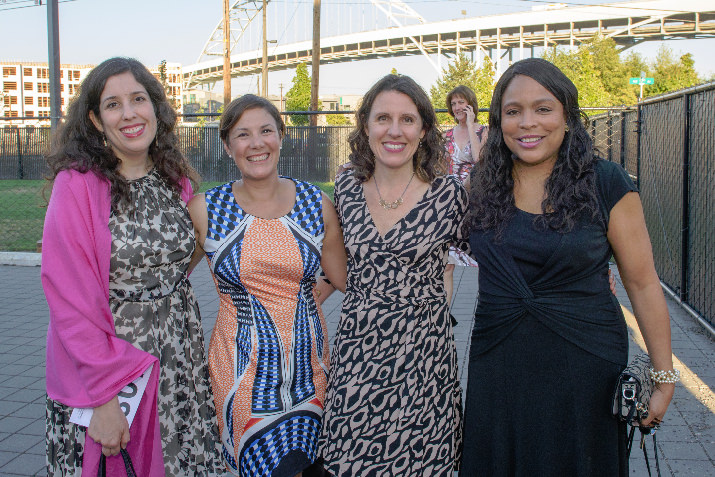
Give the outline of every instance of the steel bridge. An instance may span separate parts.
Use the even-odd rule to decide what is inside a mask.
[[[496,63],[499,72],[502,60],[514,60],[534,56],[536,50],[561,45],[573,47],[597,34],[614,40],[623,50],[645,41],[708,38],[715,38],[715,3],[711,0],[653,0],[582,6],[568,6],[564,4],[543,5],[529,11],[435,22],[428,22],[403,2],[373,0],[372,2],[388,21],[389,26],[373,30],[321,37],[321,64],[326,64],[409,55],[424,55],[439,74],[442,57],[471,51],[478,63],[486,55]],[[221,82],[223,73],[222,46],[218,40],[223,36],[221,22],[209,38],[197,64],[183,67],[185,87]],[[312,54],[312,42],[308,40],[272,45],[268,57],[268,70],[293,69],[298,63],[310,63]],[[251,24],[257,24],[262,2],[239,0],[232,5],[232,49],[246,41]],[[262,66],[262,49],[256,48],[231,55],[231,76],[235,77],[260,73]]]

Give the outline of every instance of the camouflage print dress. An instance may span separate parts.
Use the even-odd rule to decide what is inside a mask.
[[[111,214],[109,224],[112,237],[109,292],[111,309],[114,316],[116,335],[159,358],[161,369],[159,386],[158,409],[166,474],[173,476],[201,476],[216,475],[222,468],[218,450],[218,433],[198,306],[192,289],[185,275],[195,246],[193,227],[185,206],[172,195],[156,172],[152,171],[147,176],[130,182],[131,210]],[[47,427],[48,475],[74,475],[74,469],[81,469],[85,429],[69,423],[70,408],[48,399]]]

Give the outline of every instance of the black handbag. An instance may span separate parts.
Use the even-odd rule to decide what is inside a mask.
[[[650,376],[651,361],[647,354],[643,353],[635,356],[619,376],[613,398],[613,413],[619,420],[634,426],[639,426],[641,421],[648,417],[648,407],[654,386]]]
[[[627,442],[627,450],[626,459],[630,456],[636,428],[640,429],[641,435],[640,447],[643,451],[649,477],[651,473],[650,464],[645,444],[645,436],[651,434],[653,439],[653,448],[655,457],[656,473],[660,477],[660,473],[655,433],[656,427],[644,427],[639,424],[648,417],[648,407],[654,388],[654,384],[650,376],[651,361],[647,354],[643,353],[634,357],[629,364],[621,373],[618,378],[613,398],[612,410],[615,417],[631,426]]]
[[[127,473],[127,477],[137,477],[137,474],[134,468],[130,457],[126,449],[121,449],[120,453],[123,459],[125,467]],[[106,477],[106,457],[103,453],[100,458],[98,473],[98,477]]]

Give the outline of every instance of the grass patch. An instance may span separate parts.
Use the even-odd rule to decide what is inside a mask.
[[[0,180],[0,251],[36,251],[36,241],[41,239],[44,220],[46,210],[45,201],[42,197],[41,193],[45,180]]]
[[[41,196],[45,180],[0,180],[0,251],[36,251],[36,241],[41,240],[46,209],[45,199]],[[334,182],[318,182],[314,183],[332,199],[334,191]],[[206,182],[201,184],[199,191],[203,192],[224,182]]]

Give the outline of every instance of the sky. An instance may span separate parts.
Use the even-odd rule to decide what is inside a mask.
[[[187,65],[195,63],[222,15],[222,0],[59,0],[60,57],[61,63],[96,64],[112,56],[134,57],[149,66],[157,65],[162,59]],[[394,68],[402,74],[410,75],[427,90],[437,80],[437,73],[424,57],[410,57],[363,61],[320,66],[320,94],[361,95],[378,79]],[[0,61],[28,61],[47,62],[47,6],[34,6],[34,0],[0,0]],[[526,11],[543,2],[536,0],[487,0],[483,1],[445,0],[408,0],[408,4],[429,21]],[[699,75],[709,78],[715,76],[715,39],[683,40],[666,43],[678,56],[687,52],[692,52]],[[339,21],[359,23],[349,12],[370,7],[369,0],[323,0],[322,29],[330,34],[330,28]],[[306,12],[312,0],[273,0],[273,8],[277,11],[274,24],[269,21],[269,31],[282,31],[281,38],[289,31],[307,30],[305,27],[285,27],[280,12],[296,21],[290,9],[302,3]],[[281,84],[285,92],[290,88],[294,70],[269,73],[269,94],[279,94]],[[232,80],[232,95],[257,92],[257,76]],[[646,42],[629,50],[638,52],[648,59],[654,58],[660,42]],[[598,0],[571,0],[568,5],[603,3]],[[336,18],[337,7],[341,7],[343,18]]]

